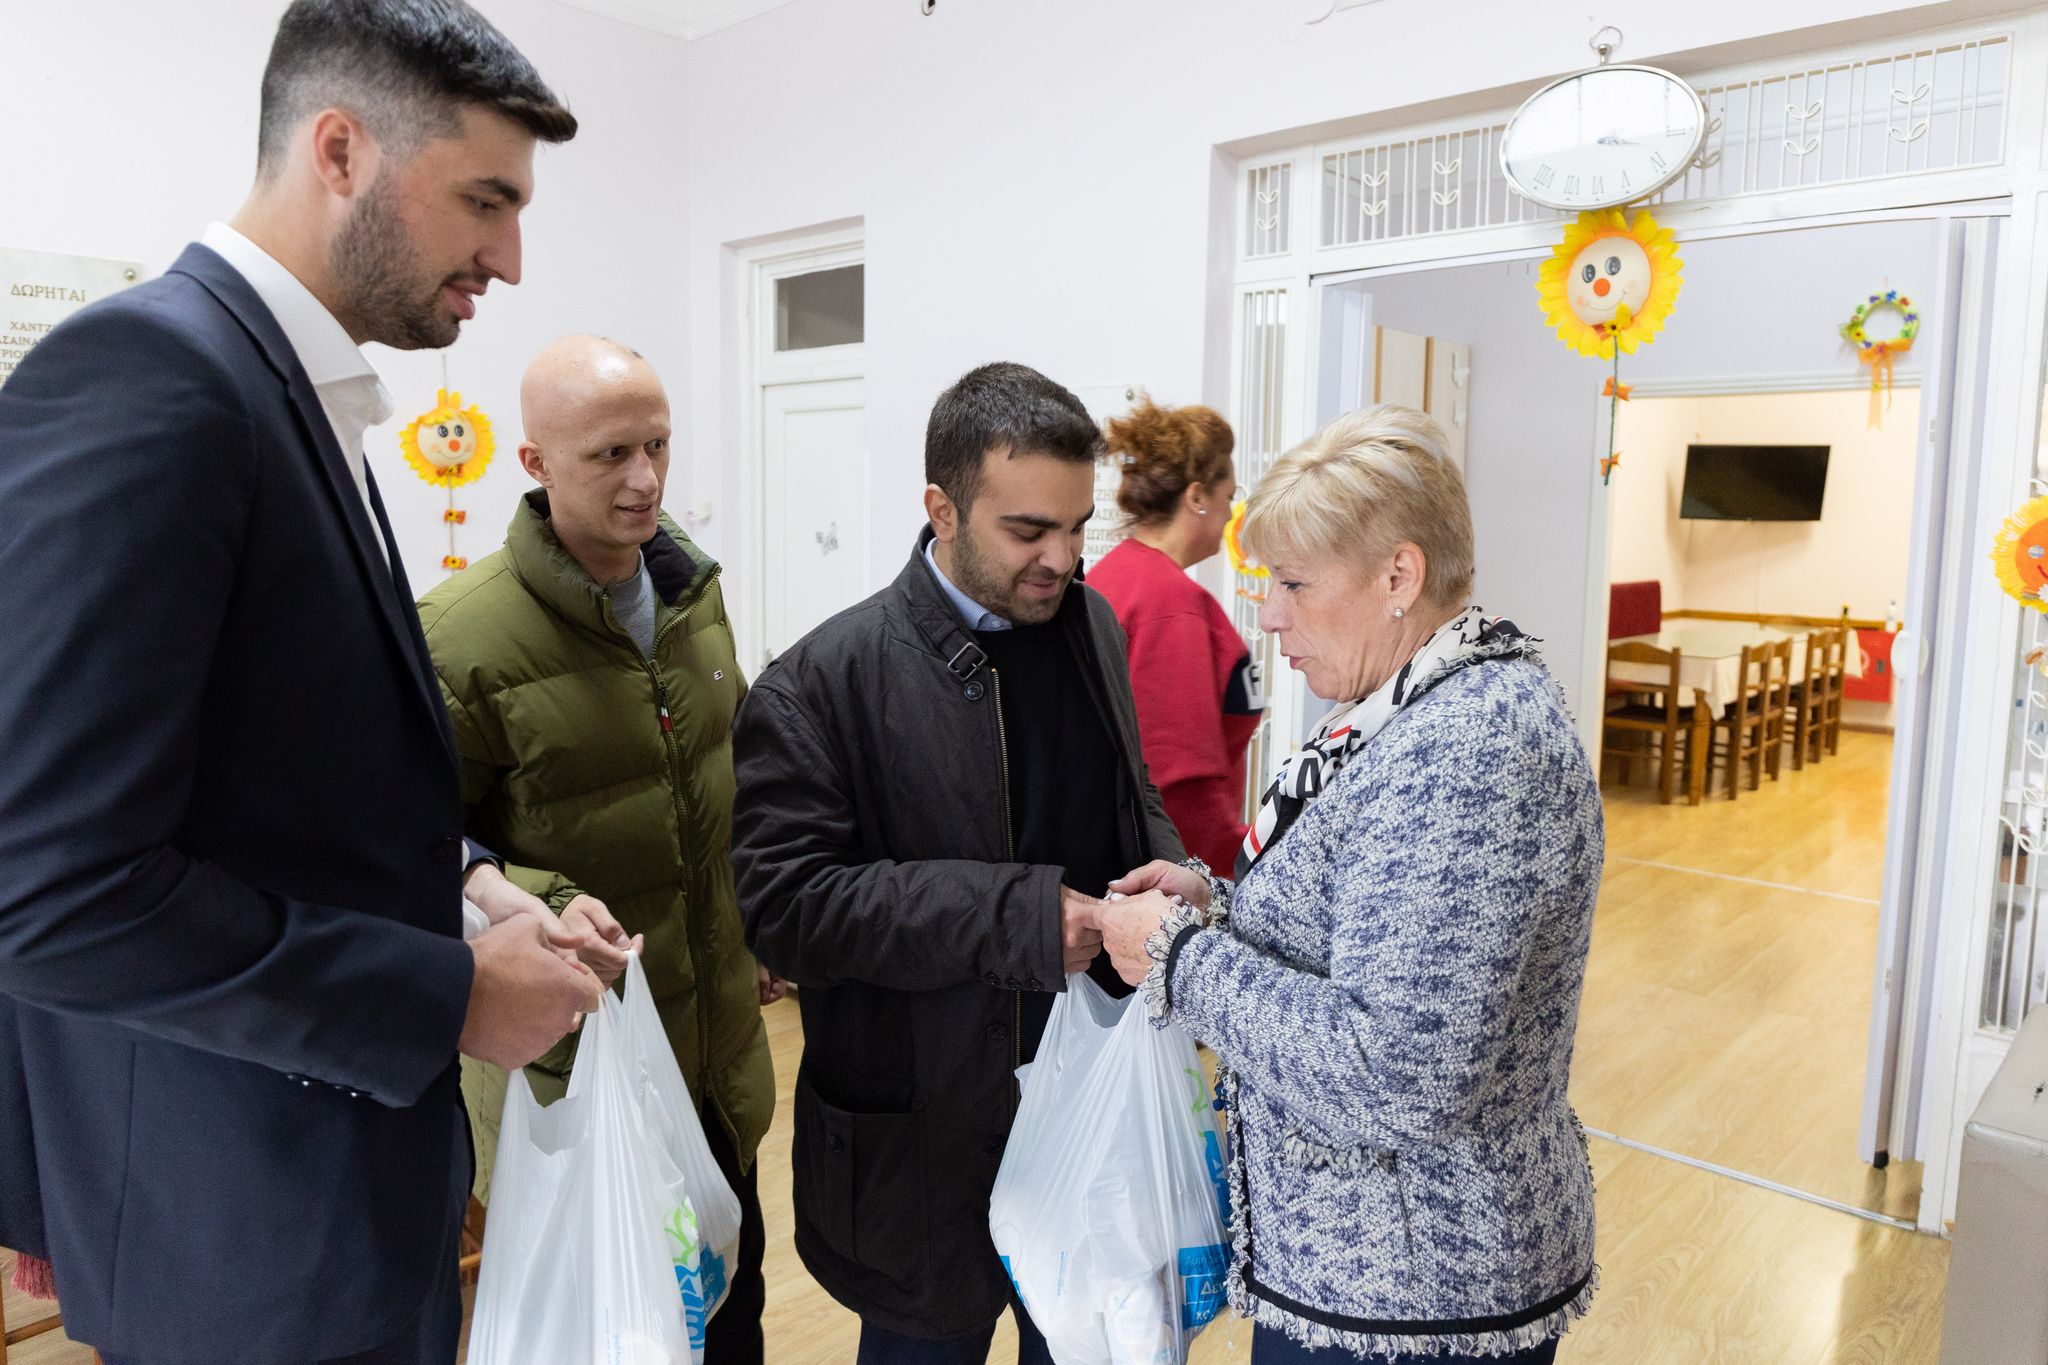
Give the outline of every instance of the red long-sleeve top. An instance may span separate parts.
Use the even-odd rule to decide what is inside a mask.
[[[1244,835],[1245,755],[1265,704],[1255,663],[1220,604],[1162,551],[1127,538],[1089,569],[1086,581],[1109,600],[1126,634],[1144,760],[1186,848],[1222,876],[1230,876]]]

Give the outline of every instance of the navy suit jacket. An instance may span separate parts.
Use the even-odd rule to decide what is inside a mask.
[[[0,390],[0,1163],[0,1239],[50,1254],[70,1335],[112,1352],[168,1361],[259,1362],[345,1356],[388,1340],[417,1313],[442,1257],[453,1256],[469,1161],[454,1058],[474,968],[460,935],[463,812],[447,719],[387,525],[367,514],[308,377],[256,292],[214,252],[193,245],[165,276],[88,307],[49,334]]]

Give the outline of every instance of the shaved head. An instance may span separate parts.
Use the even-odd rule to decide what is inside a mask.
[[[566,427],[573,430],[592,407],[602,408],[629,389],[663,391],[659,380],[643,356],[620,343],[597,335],[571,334],[552,342],[530,363],[522,379],[520,395],[523,426],[528,439],[546,448]]]
[[[668,464],[671,423],[667,395],[652,366],[638,352],[607,338],[579,333],[556,340],[533,360],[523,376],[520,395],[524,438],[519,452],[522,465],[549,493],[550,519],[558,538],[600,585],[617,581],[638,568],[639,546],[654,535]]]

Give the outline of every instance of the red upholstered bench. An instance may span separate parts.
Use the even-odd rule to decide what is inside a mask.
[[[1610,640],[1639,636],[1654,636],[1661,630],[1661,583],[1656,580],[1611,583],[1610,590],[1610,616],[1608,633]]]

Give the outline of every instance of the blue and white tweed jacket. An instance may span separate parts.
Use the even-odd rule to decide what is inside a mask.
[[[1168,923],[1154,940],[1150,1001],[1219,1053],[1231,1122],[1235,1252],[1228,1288],[1238,1311],[1309,1344],[1363,1352],[1508,1354],[1562,1334],[1595,1293],[1593,1186],[1583,1133],[1567,1100],[1568,1073],[1604,847],[1599,790],[1558,688],[1534,657],[1480,660],[1449,675],[1399,713],[1344,767],[1230,895],[1224,924]]]

